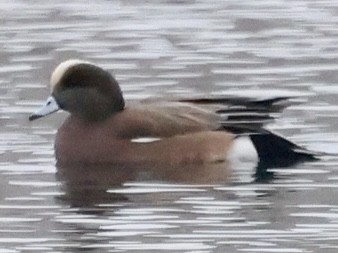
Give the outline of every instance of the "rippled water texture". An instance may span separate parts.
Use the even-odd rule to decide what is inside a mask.
[[[288,169],[275,169],[275,178],[265,183],[255,183],[249,174],[243,171],[241,180],[234,179],[230,181],[198,180],[202,177],[167,180],[147,172],[108,168],[60,168],[57,174],[53,151],[54,134],[67,114],[61,113],[33,123],[28,122],[28,115],[38,107],[49,93],[49,72],[62,60],[74,57],[92,61],[112,71],[120,83],[127,98],[139,99],[150,96],[204,94],[262,97],[269,95],[298,95],[303,103],[289,107],[270,128],[311,149],[337,154],[338,64],[338,2],[326,0],[228,0],[216,1],[202,0],[52,1],[4,1],[0,2],[0,187],[0,253],[32,252],[245,252],[338,252],[338,188],[337,158],[328,155],[318,162],[302,164]]]

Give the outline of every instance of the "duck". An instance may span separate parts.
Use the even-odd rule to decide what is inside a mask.
[[[66,164],[76,163],[93,164],[114,164],[127,167],[150,167],[216,164],[227,163],[234,159],[251,160],[258,163],[265,168],[273,166],[287,166],[296,162],[316,159],[316,154],[265,128],[265,121],[271,117],[271,112],[277,108],[280,101],[288,100],[287,96],[264,100],[244,98],[211,98],[206,97],[194,98],[146,99],[138,101],[125,101],[120,85],[110,72],[91,62],[78,59],[69,59],[59,64],[52,73],[50,80],[51,93],[42,107],[29,117],[30,122],[61,110],[67,111],[69,115],[58,130],[55,139],[55,157],[58,162]],[[243,113],[235,113],[239,111],[248,113],[243,120]]]

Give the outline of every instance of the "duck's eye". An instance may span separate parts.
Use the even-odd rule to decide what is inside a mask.
[[[51,101],[48,101],[47,104],[47,106],[51,104]]]

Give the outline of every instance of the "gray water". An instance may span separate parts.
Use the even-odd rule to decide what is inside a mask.
[[[276,95],[299,96],[302,103],[287,108],[279,119],[267,127],[312,150],[338,153],[338,98],[338,2],[325,0],[227,0],[219,1],[199,0],[57,1],[4,1],[0,2],[0,195],[0,253],[33,252],[175,252],[199,253],[216,252],[338,252],[338,160],[333,156],[324,156],[321,161],[302,164],[286,169],[274,169],[276,177],[266,183],[256,183],[248,173],[243,181],[235,179],[225,182],[204,182],[174,181],[134,176],[130,171],[116,170],[113,174],[111,168],[84,168],[81,178],[73,177],[63,178],[57,173],[53,151],[54,134],[67,115],[62,113],[31,123],[26,118],[47,98],[50,71],[61,61],[70,58],[80,58],[92,61],[112,71],[121,85],[127,99],[138,99],[152,96],[201,94],[216,95],[243,95],[253,97]]]

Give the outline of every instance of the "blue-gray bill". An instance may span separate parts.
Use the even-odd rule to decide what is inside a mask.
[[[55,99],[53,96],[48,97],[48,98],[43,106],[29,117],[29,121],[32,121],[42,117],[46,116],[55,112],[59,110],[60,108]]]

